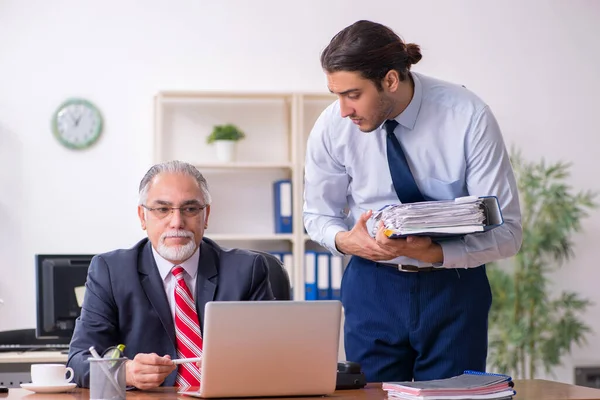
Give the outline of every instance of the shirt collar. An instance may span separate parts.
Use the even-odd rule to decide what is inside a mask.
[[[154,246],[152,246],[153,255],[159,271],[159,273],[163,281],[164,282],[171,272],[172,268],[176,265],[171,262],[165,259],[155,250]],[[190,277],[194,278],[197,274],[200,254],[200,245],[198,247],[192,256],[181,264],[176,264],[181,266],[186,272]]]
[[[410,73],[414,83],[414,89],[413,96],[409,104],[395,119],[399,124],[409,129],[413,130],[422,102],[422,85],[418,76],[418,74]]]

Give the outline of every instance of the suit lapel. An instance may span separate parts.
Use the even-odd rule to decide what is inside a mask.
[[[158,269],[152,253],[151,243],[148,241],[140,255],[140,261],[138,265],[138,270],[141,276],[141,284],[147,296],[159,317],[169,337],[174,345],[176,344],[175,329],[167,297],[165,291],[163,282],[158,271]]]
[[[217,285],[219,257],[214,247],[204,241],[201,242],[200,255],[196,284],[196,307],[199,318],[202,332],[203,331],[204,321],[204,309],[207,302],[214,300]]]

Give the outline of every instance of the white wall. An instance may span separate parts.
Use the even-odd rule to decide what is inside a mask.
[[[35,325],[34,253],[96,253],[119,247],[128,247],[143,236],[136,219],[136,187],[151,162],[153,117],[152,96],[160,89],[180,89],[248,91],[325,91],[325,79],[319,67],[319,53],[337,31],[358,19],[372,19],[390,26],[407,40],[421,44],[424,57],[414,70],[465,84],[491,104],[503,128],[507,144],[519,145],[528,158],[573,161],[573,187],[600,191],[598,147],[598,109],[600,49],[600,3],[594,0],[502,1],[457,0],[453,1],[348,0],[291,2],[275,0],[80,1],[74,0],[0,0],[0,296],[6,303],[0,310],[0,330],[28,328]],[[51,115],[60,102],[70,96],[83,96],[98,104],[107,122],[102,140],[89,151],[73,152],[60,147],[49,129]],[[600,276],[594,247],[600,238],[600,212],[595,212],[584,224],[585,232],[575,237],[577,257],[557,276],[557,287],[576,290],[600,304],[600,292],[596,289]],[[556,379],[572,382],[572,366],[584,362],[600,364],[600,344],[593,335],[587,348],[577,348],[557,371]],[[600,333],[599,309],[597,305],[588,312],[588,322]]]

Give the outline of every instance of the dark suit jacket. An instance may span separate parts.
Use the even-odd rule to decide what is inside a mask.
[[[132,360],[137,353],[156,353],[161,356],[168,354],[176,359],[176,342],[173,318],[161,278],[153,256],[150,242],[145,238],[130,249],[114,251],[96,256],[92,259],[87,276],[85,295],[81,315],[77,320],[70,346],[68,365],[74,369],[75,381],[80,387],[89,387],[89,349],[92,345],[101,354],[107,348],[121,343],[126,345],[125,356]],[[240,249],[223,249],[210,239],[204,238],[200,246],[200,255],[196,286],[196,306],[202,330],[204,319],[204,308],[208,301],[262,300],[272,300],[273,296],[268,278],[268,270],[263,256]],[[163,386],[174,386],[176,375],[176,370],[165,379]]]

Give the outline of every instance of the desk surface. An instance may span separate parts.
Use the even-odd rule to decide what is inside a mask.
[[[514,399],[520,400],[600,400],[600,389],[595,389],[543,380],[515,380],[515,387],[517,394]],[[52,398],[54,400],[80,400],[89,399],[89,391],[84,389],[76,389],[70,392],[61,394],[35,394],[24,389],[10,389],[8,395],[0,395],[0,399],[18,399],[39,400]],[[382,400],[387,399],[387,393],[381,389],[381,384],[369,384],[365,389],[336,391],[333,395],[326,397],[337,400]],[[127,392],[127,398],[144,399],[195,399],[193,397],[178,395],[175,388],[161,388],[151,391],[133,391]],[[323,397],[306,397],[306,399],[315,399]],[[300,397],[296,397],[292,400],[303,399]],[[276,400],[272,398],[268,400]]]
[[[0,352],[0,364],[7,363],[66,363],[68,358],[68,354],[63,354],[58,351],[28,351],[24,352]]]

